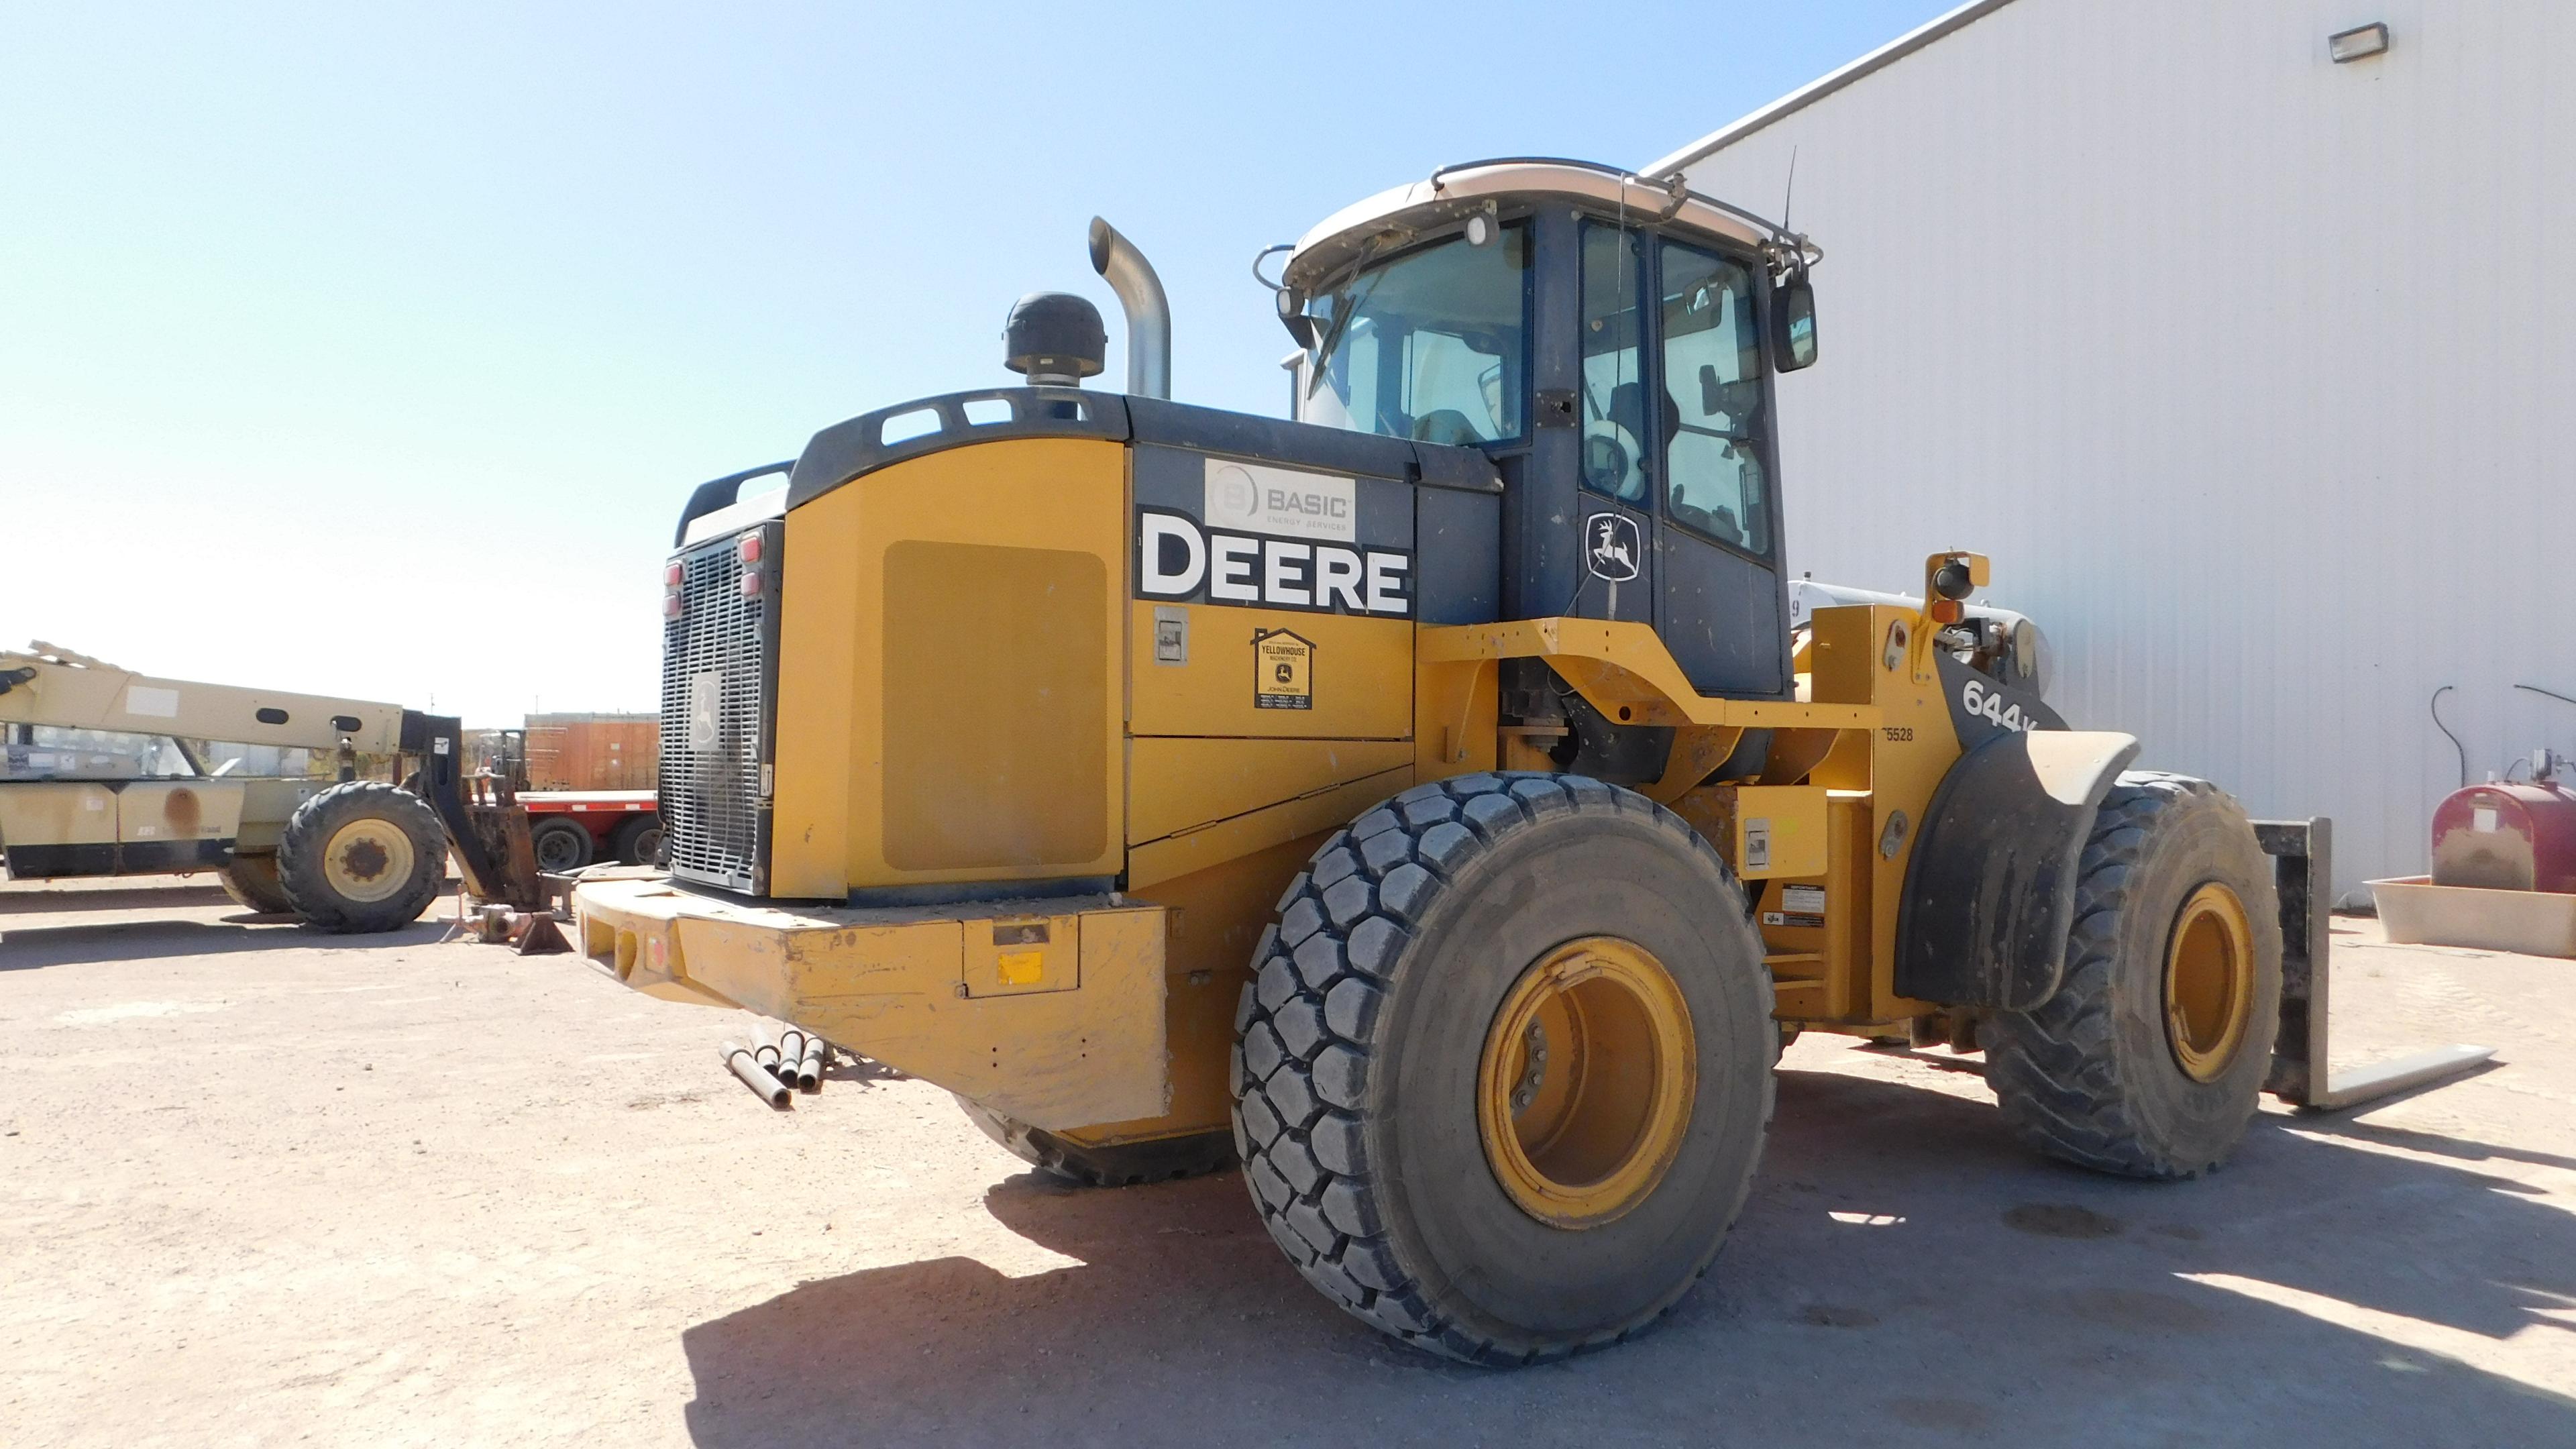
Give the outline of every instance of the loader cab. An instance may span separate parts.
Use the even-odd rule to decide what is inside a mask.
[[[1649,623],[1704,694],[1786,698],[1791,686],[1772,391],[1779,241],[1733,214],[1619,173],[1566,162],[1494,162],[1458,167],[1345,210],[1301,240],[1282,275],[1282,314],[1301,344],[1293,384],[1299,421],[1481,450],[1494,458],[1508,486],[1501,599],[1508,617],[1568,615]]]

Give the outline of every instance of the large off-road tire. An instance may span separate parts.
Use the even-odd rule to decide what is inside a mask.
[[[218,872],[218,880],[229,897],[249,911],[266,914],[290,914],[294,908],[281,887],[276,854],[264,853],[237,856]]]
[[[638,814],[620,825],[612,838],[612,851],[615,858],[629,865],[645,866],[657,864],[664,845],[664,832],[657,814]]]
[[[2216,1167],[2230,1154],[2257,1108],[2278,1028],[2282,946],[2271,866],[2239,804],[2212,784],[2174,774],[2125,773],[2105,799],[2083,855],[2063,982],[2052,999],[2029,1013],[1994,1013],[1984,1028],[1989,1080],[2014,1131],[2042,1152],[2086,1167],[2141,1178],[2187,1178]]]
[[[956,1098],[969,1119],[1013,1155],[1056,1177],[1091,1186],[1130,1186],[1202,1175],[1232,1165],[1236,1157],[1230,1136],[1222,1131],[1112,1145],[1083,1144],[1009,1118],[961,1097]]]
[[[1235,1126],[1253,1199],[1271,1234],[1307,1279],[1359,1318],[1412,1345],[1463,1361],[1520,1365],[1622,1340],[1667,1313],[1711,1264],[1745,1199],[1772,1111],[1773,989],[1737,883],[1715,853],[1678,817],[1635,794],[1584,777],[1490,772],[1419,786],[1373,809],[1328,841],[1286,891],[1239,1004]]]
[[[532,850],[539,870],[548,873],[562,873],[579,869],[591,863],[596,853],[596,840],[581,822],[565,817],[557,816],[537,822],[531,833]]]
[[[422,798],[388,783],[359,781],[338,784],[303,801],[289,819],[276,857],[280,887],[292,909],[312,926],[341,934],[395,930],[417,919],[439,895],[445,878],[446,835],[437,815]]]

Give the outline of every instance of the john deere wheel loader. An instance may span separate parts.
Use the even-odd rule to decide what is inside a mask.
[[[1006,351],[1029,385],[911,401],[823,429],[794,461],[700,489],[667,566],[662,795],[669,879],[585,882],[574,895],[585,952],[639,990],[771,1014],[955,1092],[986,1131],[1045,1169],[1112,1184],[1242,1161],[1257,1212],[1304,1276],[1352,1313],[1411,1343],[1468,1361],[1524,1363],[1622,1339],[1664,1314],[1708,1266],[1745,1198],[1771,1112],[1778,1043],[1794,1028],[1983,1045],[2006,1122],[2040,1150],[2111,1173],[2188,1178],[2224,1161],[2257,1105],[2284,1015],[2285,915],[2302,992],[2312,904],[2220,788],[2129,766],[2131,736],[2069,729],[2037,693],[2035,639],[1967,606],[1989,564],[1969,551],[1931,554],[1916,598],[1819,608],[1794,635],[1786,614],[1776,380],[1817,357],[1808,240],[1685,188],[1580,163],[1513,159],[1453,167],[1335,214],[1289,250],[1274,289],[1297,351],[1294,422],[1167,401],[1168,321],[1150,266],[1102,222],[1091,250],[1129,315],[1127,392],[1082,389],[1104,364],[1104,327],[1079,298],[1036,294],[1013,311]]]

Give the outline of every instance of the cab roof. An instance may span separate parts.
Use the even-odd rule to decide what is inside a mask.
[[[1810,262],[1822,254],[1808,242],[1751,213],[1687,190],[1680,179],[1659,181],[1598,164],[1557,158],[1514,157],[1475,161],[1441,168],[1424,180],[1392,188],[1341,209],[1307,232],[1295,245],[1281,279],[1290,286],[1311,289],[1355,259],[1400,248],[1415,237],[1461,221],[1488,206],[1533,199],[1552,198],[1627,210],[1642,222],[1676,223],[1764,251],[1800,252]]]

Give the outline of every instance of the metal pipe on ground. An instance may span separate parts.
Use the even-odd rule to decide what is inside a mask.
[[[827,1044],[817,1037],[806,1036],[797,1071],[797,1085],[805,1093],[819,1092],[821,1073],[828,1058]]]
[[[795,1079],[808,1037],[801,1029],[788,1027],[779,1032],[777,1039],[779,1054],[779,1077],[792,1083]]]
[[[784,1108],[789,1104],[791,1090],[757,1060],[750,1046],[742,1043],[726,1043],[720,1049],[720,1054],[728,1069],[740,1080],[774,1108]]]

